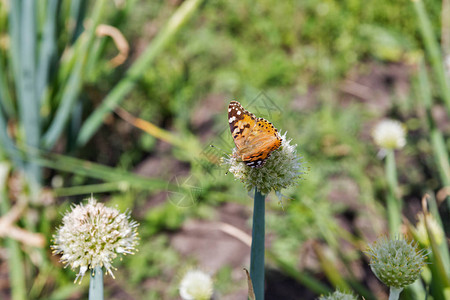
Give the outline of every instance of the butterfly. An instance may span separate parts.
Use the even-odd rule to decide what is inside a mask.
[[[228,120],[232,136],[237,150],[234,154],[236,158],[241,160],[248,166],[255,168],[262,167],[270,156],[272,152],[280,147],[282,143],[282,139],[273,124],[263,118],[257,118],[255,115],[244,109],[240,103],[236,101],[231,101],[228,110]]]

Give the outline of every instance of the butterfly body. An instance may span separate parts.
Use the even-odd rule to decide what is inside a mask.
[[[228,119],[233,140],[236,146],[236,150],[234,154],[236,158],[241,160],[247,165],[251,167],[262,167],[270,156],[272,152],[281,146],[282,140],[276,128],[268,121],[262,118],[258,118],[253,114],[244,109],[240,103],[236,101],[231,101],[229,105],[228,114]]]

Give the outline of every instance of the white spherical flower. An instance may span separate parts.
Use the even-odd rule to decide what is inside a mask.
[[[379,122],[375,127],[372,133],[373,138],[376,144],[380,147],[384,149],[399,149],[405,146],[406,142],[406,130],[404,126],[401,122],[394,120],[386,119]]]
[[[186,273],[181,282],[179,287],[180,295],[184,300],[207,300],[211,299],[213,292],[213,283],[211,277],[207,274],[199,270],[191,270]]]
[[[107,207],[102,203],[97,203],[95,199],[91,197],[86,205],[81,204],[73,207],[71,211],[65,214],[62,221],[63,225],[58,230],[54,237],[54,245],[51,246],[54,254],[62,254],[60,261],[70,266],[72,270],[79,269],[75,282],[83,277],[88,269],[93,269],[98,266],[104,267],[109,274],[114,278],[112,271],[114,268],[111,263],[120,254],[134,254],[134,250],[138,243],[138,235],[137,231],[138,223],[130,220],[129,214],[120,213],[117,209]]]
[[[296,145],[290,145],[291,140],[286,140],[286,133],[281,136],[282,142],[280,148],[272,152],[271,155],[263,166],[258,168],[253,168],[248,166],[234,155],[223,159],[223,163],[228,167],[229,171],[234,175],[235,179],[239,179],[249,191],[256,187],[262,194],[267,194],[271,191],[276,191],[277,195],[281,195],[281,190],[294,185],[298,183],[298,180],[304,172],[304,167],[302,166],[301,157],[298,156],[296,150]],[[233,154],[237,151],[234,148]]]

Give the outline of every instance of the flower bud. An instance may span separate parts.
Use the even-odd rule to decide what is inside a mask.
[[[401,289],[411,284],[418,279],[423,267],[426,263],[425,261],[427,253],[423,249],[419,250],[416,243],[411,242],[409,243],[403,239],[391,239],[381,238],[370,245],[366,253],[370,259],[370,267],[379,280],[390,287]]]

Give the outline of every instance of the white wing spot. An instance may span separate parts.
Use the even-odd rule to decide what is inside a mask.
[[[229,107],[228,112],[231,112],[231,108],[230,109]]]
[[[241,111],[239,109],[237,112],[237,115],[240,115],[241,113]]]
[[[235,116],[231,116],[233,117],[229,118],[229,123],[233,123],[231,122],[235,121],[236,117],[235,119]]]

